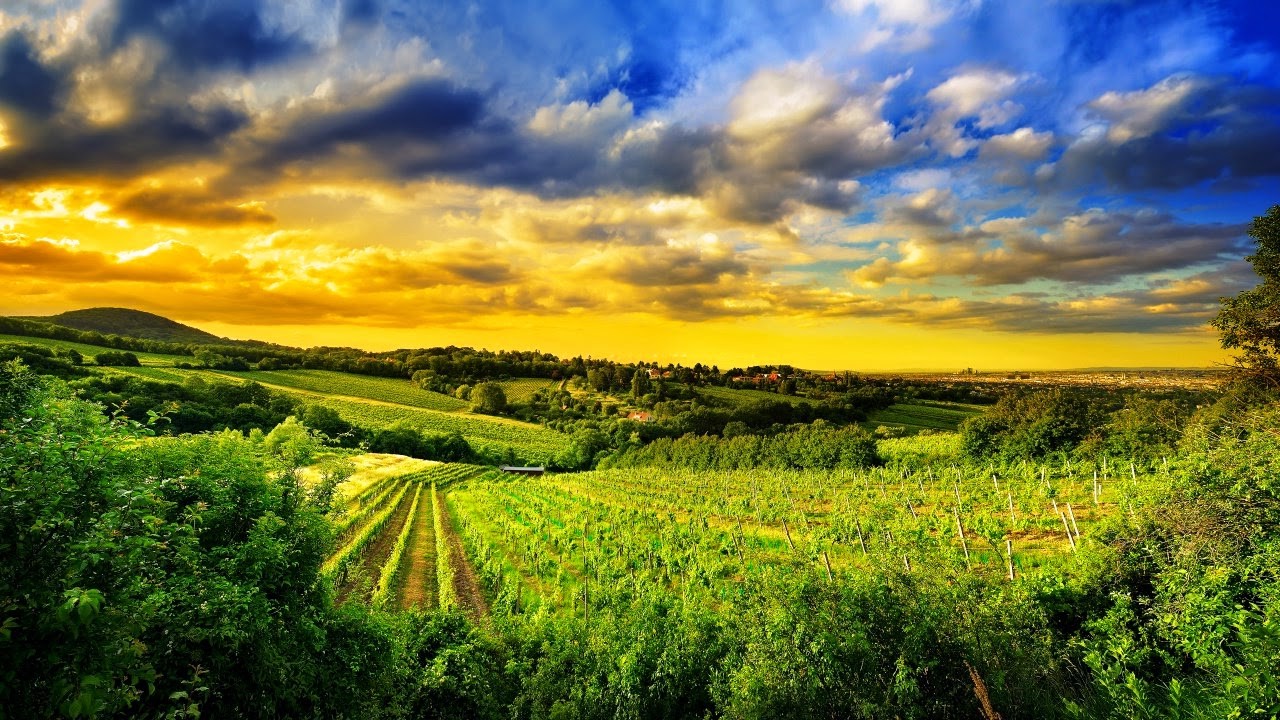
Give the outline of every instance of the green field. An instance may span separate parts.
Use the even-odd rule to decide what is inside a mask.
[[[810,403],[815,402],[809,398],[798,396],[790,396],[777,393],[753,389],[743,389],[739,390],[717,386],[698,387],[698,392],[704,396],[735,405],[764,401],[781,401],[793,404]]]
[[[561,381],[541,378],[519,378],[508,380],[504,380],[497,383],[501,386],[508,402],[515,404],[526,404],[530,402],[534,393],[545,388],[554,388],[560,385]]]
[[[422,390],[410,381],[405,379],[375,377],[323,370],[277,370],[279,371],[220,372],[227,377],[257,381],[265,385],[320,394],[364,399],[443,412],[467,411],[470,406],[467,402],[439,393]]]
[[[136,356],[141,364],[147,366],[172,366],[178,362],[193,362],[193,358],[189,356],[173,355],[150,353],[130,350],[119,350],[56,339],[23,336],[5,335],[0,335],[0,343],[22,343],[52,348],[64,348],[73,349],[85,356],[86,363],[91,363],[91,358],[104,351],[123,352],[129,352]]]
[[[448,433],[459,432],[473,447],[504,453],[509,447],[525,462],[547,462],[562,450],[566,439],[564,435],[544,427],[511,419],[466,413],[469,403],[442,394],[421,390],[408,381],[318,370],[258,371],[238,372],[174,368],[175,362],[191,362],[192,357],[136,353],[144,367],[91,368],[97,372],[131,375],[156,381],[181,382],[192,376],[228,381],[253,381],[308,402],[326,406],[336,410],[346,421],[373,429],[384,428],[401,421],[424,431]],[[70,347],[89,357],[109,349],[58,340],[0,335],[0,341],[27,342],[47,347]],[[518,379],[516,387],[527,387],[531,381]]]
[[[981,414],[986,410],[983,406],[954,403],[942,403],[921,401],[910,403],[897,403],[885,409],[870,413],[867,421],[861,423],[867,430],[873,430],[882,425],[901,428],[910,434],[926,430],[955,431],[963,420]]]
[[[297,394],[304,400],[332,408],[348,421],[368,428],[382,428],[401,422],[425,431],[445,433],[458,432],[474,447],[503,451],[508,447],[517,450],[525,460],[546,462],[561,451],[567,439],[563,434],[544,427],[514,420],[478,415],[446,413],[407,406],[379,403],[284,390]]]
[[[779,569],[837,576],[909,567],[922,572],[969,570],[998,579],[1008,574],[1010,546],[1015,575],[1065,562],[1103,518],[1148,502],[1169,480],[1160,469],[1115,478],[1116,467],[1026,465],[991,473],[982,468],[956,469],[955,443],[938,443],[955,435],[895,440],[889,466],[864,470],[700,472],[646,468],[609,470],[525,478],[488,473],[453,486],[446,494],[450,511],[456,516],[491,603],[513,602],[510,593],[520,592],[522,607],[548,606],[554,613],[580,610],[584,585],[665,587],[676,593],[705,593],[714,598]],[[932,461],[921,464],[895,460],[929,456]],[[1092,471],[1103,473],[1095,495]],[[1072,528],[1070,542],[1063,521]]]

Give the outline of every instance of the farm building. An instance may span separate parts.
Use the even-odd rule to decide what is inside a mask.
[[[649,412],[641,411],[636,411],[628,414],[627,419],[639,422],[647,423],[653,420],[652,416]]]
[[[514,474],[538,476],[544,474],[546,468],[542,466],[519,467],[521,466],[503,466],[499,468],[502,472]]]

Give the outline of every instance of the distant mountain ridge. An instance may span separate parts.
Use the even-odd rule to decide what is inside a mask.
[[[101,307],[70,311],[51,316],[23,316],[16,319],[48,323],[84,331],[177,343],[200,344],[248,344],[243,341],[225,339],[204,331],[152,313],[126,308]]]

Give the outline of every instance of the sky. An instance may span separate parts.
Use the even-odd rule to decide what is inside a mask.
[[[97,305],[144,309],[229,337],[380,350],[450,344],[663,362],[786,363],[816,369],[987,369],[1210,365],[1227,359],[1208,324],[1223,297],[1254,286],[1247,224],[1280,200],[1280,17],[1272,2],[1052,0],[859,0],[740,2],[289,0],[5,0],[0,10],[0,315],[42,315]]]

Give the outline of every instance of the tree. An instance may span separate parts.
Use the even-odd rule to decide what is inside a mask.
[[[507,401],[505,393],[499,384],[490,382],[476,384],[471,393],[471,399],[474,411],[489,414],[499,414],[507,408]]]
[[[271,455],[280,459],[287,468],[291,470],[311,463],[319,447],[319,443],[306,426],[299,422],[295,416],[289,416],[266,435],[263,448]]]
[[[139,367],[140,363],[137,357],[132,353],[127,352],[103,351],[95,356],[96,365],[104,366]]]
[[[647,371],[642,367],[636,370],[632,378],[631,386],[633,399],[639,400],[651,391],[651,385]]]
[[[1256,251],[1246,258],[1262,281],[1257,287],[1240,293],[1232,298],[1223,298],[1221,309],[1211,324],[1221,332],[1221,344],[1224,349],[1243,351],[1236,359],[1241,369],[1274,385],[1280,385],[1280,365],[1277,361],[1280,350],[1280,205],[1273,205],[1265,215],[1254,218],[1248,233],[1257,243]]]

